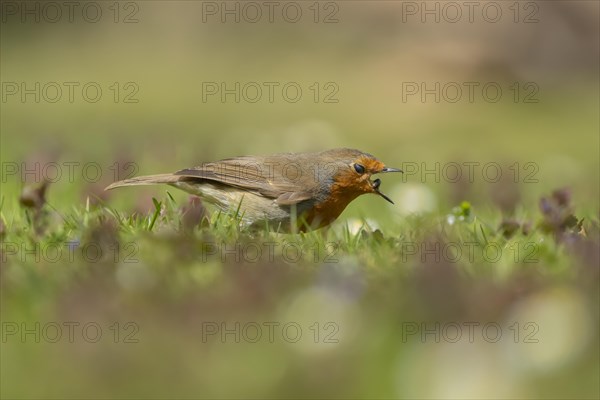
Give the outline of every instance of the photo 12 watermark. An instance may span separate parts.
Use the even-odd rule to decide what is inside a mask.
[[[139,22],[140,2],[126,1],[3,1],[0,5],[0,20],[3,24],[10,23],[19,23],[23,24],[34,23],[45,23],[49,24],[64,23],[74,24],[79,23],[95,24],[104,21],[110,21],[116,24],[119,23],[130,24]]]
[[[401,95],[402,103],[499,103],[503,98],[515,103],[536,104],[540,102],[539,96],[540,86],[535,82],[521,82],[503,83],[491,81],[484,82],[470,81],[459,82],[455,81],[444,82],[406,81],[401,83]]]
[[[207,82],[202,82],[201,95],[202,93],[202,103],[277,103],[297,103],[302,101],[306,101],[315,103],[334,104],[339,103],[338,95],[340,88],[336,81],[303,83],[291,81],[281,82],[276,81],[248,82],[241,82],[209,81]]]
[[[54,162],[21,162],[7,161],[0,163],[0,182],[5,183],[14,180],[24,183],[39,183],[43,182],[54,183],[60,182],[73,183],[79,182],[94,183],[98,182],[104,177],[109,177],[112,181],[116,181],[133,177],[138,174],[139,168],[135,162],[117,162],[107,165],[103,165],[97,162],[68,161]]]
[[[423,343],[456,343],[462,341],[473,343],[480,341],[488,343],[496,343],[500,342],[503,336],[510,339],[515,343],[527,343],[532,344],[539,343],[539,339],[535,336],[539,333],[539,324],[530,321],[522,323],[517,321],[503,327],[500,323],[492,321],[482,322],[475,321],[449,322],[430,322],[404,321],[401,325],[401,343],[407,343],[413,341],[417,341]]]
[[[258,263],[273,262],[277,260],[282,260],[288,264],[292,264],[304,261],[308,261],[314,263],[338,263],[339,261],[337,254],[340,248],[339,242],[328,242],[321,246],[316,243],[309,244],[303,243],[297,243],[285,240],[281,242],[270,241],[260,242],[249,242],[245,243],[237,242],[232,243],[220,242],[203,242],[200,246],[200,261],[205,262],[212,260],[217,260],[223,263],[230,261],[238,263],[242,262],[247,263]]]
[[[491,241],[482,244],[474,241],[420,242],[403,241],[399,245],[401,255],[400,258],[403,263],[413,260],[417,260],[421,263],[459,263],[463,262],[473,264],[483,262],[492,264],[497,263],[504,259],[517,263],[531,264],[539,262],[540,247],[538,243],[533,241],[522,241],[510,242],[504,245]]]
[[[139,98],[137,97],[140,87],[136,82],[117,82],[103,83],[90,81],[86,82],[71,81],[65,82],[45,82],[3,81],[1,92],[2,103],[48,103],[52,104],[57,103],[82,103],[94,104],[100,102],[112,102],[116,104],[136,104],[140,102]]]
[[[138,83],[132,81],[103,83],[92,81],[48,81],[44,82],[36,81],[27,82],[23,81],[1,81],[1,103],[52,103],[86,103],[93,104],[101,102],[112,102],[118,104],[136,104],[140,102],[138,95],[140,88]]]
[[[268,321],[258,322],[248,321],[244,322],[234,321],[224,322],[209,321],[201,323],[201,343],[208,343],[212,342],[229,343],[297,343],[304,339],[314,343],[335,344],[339,343],[338,333],[340,329],[338,324],[330,321],[322,323],[316,321],[310,324],[306,324],[293,321],[287,321],[283,322],[275,321]]]
[[[401,1],[401,17],[402,23],[438,24],[443,23],[451,24],[462,23],[485,23],[496,24],[502,22],[511,22],[517,24],[531,24],[540,22],[540,6],[538,2],[528,1]]]
[[[102,244],[95,242],[80,243],[79,241],[57,242],[40,242],[32,243],[4,241],[0,241],[0,258],[3,264],[12,261],[17,261],[23,264],[30,263],[40,263],[59,264],[80,262],[91,264],[104,262],[121,263],[138,263],[139,245],[135,242],[120,243],[116,241],[112,243]]]
[[[294,24],[304,22],[311,22],[317,24],[330,24],[339,22],[340,2],[326,1],[203,1],[201,15],[202,23],[248,23],[252,24],[261,23],[287,23]]]
[[[2,343],[89,343],[93,344],[103,342],[127,344],[132,344],[139,343],[138,335],[140,328],[136,322],[129,321],[125,322],[120,322],[116,321],[110,324],[93,321],[80,322],[76,321],[19,322],[15,321],[3,321],[1,324],[1,339]]]
[[[457,162],[453,161],[444,163],[438,162],[429,163],[427,162],[405,161],[399,164],[403,172],[401,179],[403,183],[411,182],[430,183],[457,183],[462,181],[470,183],[480,182],[491,183],[497,183],[503,181],[509,181],[515,183],[519,183],[532,184],[539,183],[538,175],[540,168],[536,162],[530,161],[519,162],[515,161],[510,164],[493,161],[465,161]]]

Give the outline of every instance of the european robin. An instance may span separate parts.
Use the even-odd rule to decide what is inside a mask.
[[[373,193],[394,204],[387,196],[380,192],[380,179],[370,180],[373,174],[403,171],[395,168],[389,168],[372,155],[358,150],[342,148],[313,153],[285,153],[266,156],[245,156],[226,159],[171,173],[136,177],[113,183],[106,190],[124,186],[158,184],[168,184],[200,197],[225,212],[239,210],[243,225],[256,227],[265,226],[265,222],[281,231],[315,229],[327,226],[337,218],[349,203],[362,194]]]

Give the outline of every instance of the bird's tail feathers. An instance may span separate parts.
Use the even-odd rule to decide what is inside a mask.
[[[119,187],[128,186],[145,185],[162,184],[166,184],[178,182],[181,178],[181,176],[170,174],[160,174],[156,175],[152,175],[142,176],[126,179],[121,181],[115,182],[105,188],[105,190],[110,190]]]

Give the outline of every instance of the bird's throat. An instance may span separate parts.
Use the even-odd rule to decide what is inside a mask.
[[[356,191],[350,190],[346,187],[334,184],[329,195],[325,200],[318,203],[311,209],[307,211],[303,217],[305,221],[311,228],[315,229],[323,227],[328,225],[336,219],[337,219],[347,206],[351,202],[358,197],[361,193]]]

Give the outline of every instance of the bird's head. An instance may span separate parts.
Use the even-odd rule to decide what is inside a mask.
[[[333,159],[334,157],[336,168],[333,176],[333,190],[342,192],[353,197],[357,197],[363,194],[372,193],[379,195],[389,202],[394,204],[392,200],[380,191],[381,180],[379,178],[372,180],[373,175],[392,172],[403,172],[402,170],[388,167],[376,158],[370,154],[356,150],[348,149],[337,149],[329,151]]]

